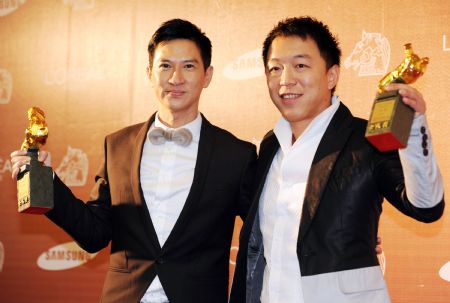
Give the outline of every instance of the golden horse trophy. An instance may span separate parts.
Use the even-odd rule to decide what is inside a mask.
[[[404,46],[405,59],[393,71],[387,74],[379,81],[378,88],[378,93],[373,105],[365,135],[369,142],[381,151],[387,151],[406,147],[414,115],[414,110],[409,106],[403,103],[401,96],[397,91],[385,91],[385,88],[392,83],[405,83],[410,84],[415,82],[424,73],[429,60],[428,56],[421,58],[413,52],[411,43],[407,43]]]
[[[42,214],[53,208],[53,172],[51,168],[44,166],[38,159],[39,148],[46,143],[48,135],[48,128],[45,119],[45,113],[39,107],[30,107],[28,111],[29,126],[25,129],[25,139],[21,147],[22,150],[27,150],[27,154],[31,159],[30,163],[19,173],[17,183],[18,207],[18,211],[23,213]]]

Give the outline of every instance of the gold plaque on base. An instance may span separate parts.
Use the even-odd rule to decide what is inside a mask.
[[[390,91],[378,95],[374,102],[371,114],[366,131],[365,135],[367,139],[372,145],[376,146],[379,151],[387,151],[406,147],[411,127],[412,121],[414,117],[414,110],[403,102],[400,94],[396,91]]]
[[[393,71],[385,75],[379,82],[378,89],[378,93],[374,102],[365,135],[368,141],[380,151],[387,151],[406,147],[415,113],[411,107],[403,103],[402,98],[398,91],[385,91],[385,88],[392,83],[413,83],[425,72],[425,68],[429,61],[428,57],[420,58],[414,54],[410,43],[405,44],[405,58],[401,64]]]

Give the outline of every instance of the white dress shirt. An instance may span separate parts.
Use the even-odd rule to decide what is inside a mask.
[[[289,123],[282,117],[278,122],[273,130],[280,144],[280,148],[275,156],[270,168],[262,193],[259,206],[260,228],[263,236],[264,256],[266,261],[261,298],[261,303],[276,303],[280,302],[299,303],[304,303],[300,270],[297,254],[297,243],[301,214],[307,181],[312,162],[320,141],[340,103],[338,97],[334,96],[332,100],[332,105],[316,117],[298,139],[292,144],[292,133]],[[431,139],[424,115],[418,115],[414,119],[407,148],[400,150],[399,153],[405,177],[406,192],[409,200],[415,207],[434,207],[443,197],[443,181],[432,148]],[[428,137],[428,156],[423,155],[422,139],[423,134],[419,131],[424,126]]]
[[[298,139],[292,145],[292,132],[289,124],[284,118],[280,118],[275,127],[274,132],[280,144],[280,148],[275,156],[270,168],[261,196],[259,211],[261,232],[263,236],[264,254],[266,261],[261,298],[261,303],[287,302],[292,303],[303,302],[303,296],[301,284],[301,277],[297,253],[297,241],[304,196],[308,177],[313,158],[320,141],[340,102],[337,97],[333,97],[332,105],[315,117]]]
[[[196,119],[182,127],[191,131],[193,138],[191,144],[185,147],[178,145],[171,141],[167,141],[161,145],[154,145],[147,139],[144,144],[140,168],[140,176],[141,184],[145,200],[161,247],[163,246],[170,234],[184,206],[192,184],[196,162],[202,121],[201,115],[199,113]],[[169,302],[158,276],[157,275],[141,300],[144,303],[162,303]],[[167,130],[171,128],[164,125],[159,119],[157,114],[155,120],[149,131],[154,127],[160,127]]]

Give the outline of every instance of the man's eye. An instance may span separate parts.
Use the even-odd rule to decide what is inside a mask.
[[[280,67],[276,66],[272,66],[274,67],[269,67],[269,72],[271,73],[275,73],[279,71],[280,71]]]
[[[187,69],[194,69],[195,68],[194,64],[186,64],[185,67]]]
[[[161,64],[160,64],[159,68],[160,66],[160,68],[166,70],[164,69],[169,69],[170,67],[170,65],[165,63]]]

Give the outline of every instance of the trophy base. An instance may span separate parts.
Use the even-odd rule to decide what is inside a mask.
[[[406,147],[414,117],[414,110],[409,106],[403,103],[401,95],[396,91],[389,91],[377,95],[373,105],[371,114],[368,123],[365,136],[368,141],[380,151],[388,151]]]
[[[17,184],[18,202],[18,211],[22,213],[37,214],[43,214],[53,208],[53,172],[51,168],[43,166],[37,159],[37,150],[33,149],[29,149],[28,154],[31,158],[31,162],[23,172],[19,173]]]

